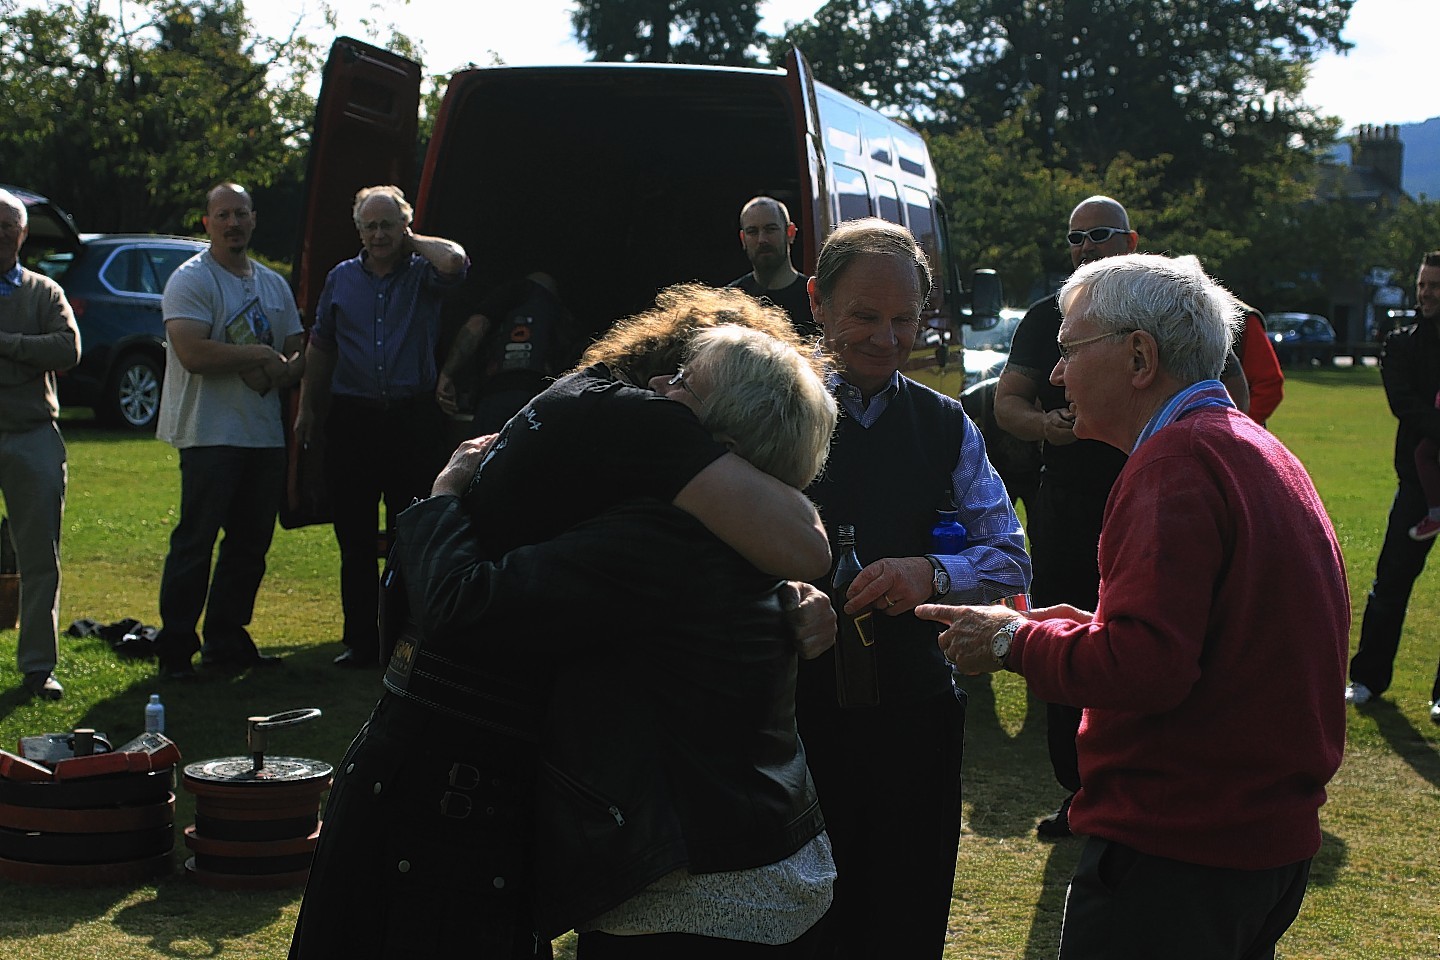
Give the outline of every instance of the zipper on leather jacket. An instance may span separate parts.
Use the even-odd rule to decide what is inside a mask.
[[[597,792],[584,783],[571,776],[552,764],[546,763],[545,768],[563,785],[589,805],[601,808],[615,821],[617,826],[623,827],[626,823],[624,814],[620,807],[608,798]]]

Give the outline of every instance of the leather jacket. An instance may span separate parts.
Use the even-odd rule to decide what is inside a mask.
[[[823,819],[793,717],[797,655],[780,607],[779,581],[760,573],[681,510],[653,501],[637,501],[608,511],[545,543],[522,547],[491,564],[472,552],[468,516],[451,497],[412,506],[399,520],[410,561],[401,561],[423,648],[431,644],[444,660],[483,680],[482,697],[440,693],[447,685],[434,683],[425,695],[472,714],[494,708],[506,724],[519,716],[496,688],[537,690],[541,700],[534,856],[537,921],[543,935],[553,936],[611,908],[681,866],[698,873],[746,869],[784,860],[824,829]]]

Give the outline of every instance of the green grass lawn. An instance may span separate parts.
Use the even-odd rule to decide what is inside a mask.
[[[328,527],[277,532],[252,631],[264,650],[287,655],[281,670],[181,686],[157,684],[152,664],[119,661],[101,640],[63,638],[59,670],[67,697],[57,704],[27,702],[17,693],[13,631],[0,632],[0,745],[13,749],[18,736],[90,725],[122,740],[140,731],[147,694],[160,692],[167,706],[167,731],[191,761],[245,753],[245,717],[301,707],[320,707],[323,718],[271,734],[271,753],[337,762],[379,692],[378,674],[335,670],[328,662],[339,650],[338,556]],[[1378,706],[1350,714],[1348,754],[1321,815],[1326,836],[1301,916],[1279,946],[1285,958],[1440,958],[1440,753],[1440,729],[1428,723],[1426,703],[1440,647],[1436,639],[1440,608],[1432,569],[1416,585],[1393,687]],[[1045,757],[1043,709],[1011,674],[973,684],[967,746],[965,819],[947,958],[1046,958],[1055,956],[1064,891],[1082,842],[1040,843],[1032,826],[1061,799]],[[241,893],[210,890],[185,878],[181,829],[194,821],[193,798],[178,793],[176,872],[158,883],[87,889],[59,889],[0,881],[0,941],[7,958],[283,957],[300,891]],[[70,456],[70,491],[65,525],[62,626],[81,616],[108,622],[127,616],[155,624],[159,574],[179,498],[175,451],[156,441],[96,430],[85,420],[64,421]],[[1330,511],[1347,558],[1356,632],[1394,484],[1391,457],[1394,428],[1375,369],[1313,371],[1293,375],[1271,427],[1307,464]]]

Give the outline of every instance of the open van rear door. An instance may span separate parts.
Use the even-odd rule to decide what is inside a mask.
[[[340,37],[333,43],[323,74],[312,132],[300,226],[291,282],[303,322],[310,328],[326,276],[336,264],[355,255],[360,244],[351,214],[355,193],[365,186],[394,183],[414,197],[413,165],[416,149],[421,73],[418,63],[352,38]],[[322,491],[319,450],[297,451],[291,433],[298,396],[293,390],[287,400],[286,426],[289,461],[286,496],[279,516],[286,529],[330,521]]]
[[[420,66],[411,60],[351,38],[339,37],[333,43],[323,74],[312,133],[299,238],[292,281],[301,314],[307,326],[313,321],[315,307],[326,276],[337,263],[355,255],[360,244],[349,212],[356,192],[367,185],[398,184],[414,202],[413,170],[416,147],[421,78]]]
[[[800,271],[813,277],[821,245],[833,228],[823,136],[812,71],[804,55],[793,46],[786,56],[787,87],[797,136],[797,156],[807,169],[808,190],[801,194],[800,209],[793,214],[793,219],[800,228]]]

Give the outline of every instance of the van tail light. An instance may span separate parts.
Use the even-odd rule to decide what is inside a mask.
[[[82,297],[69,297],[68,299],[73,313],[77,320],[81,318],[85,312],[88,304],[86,299]]]

